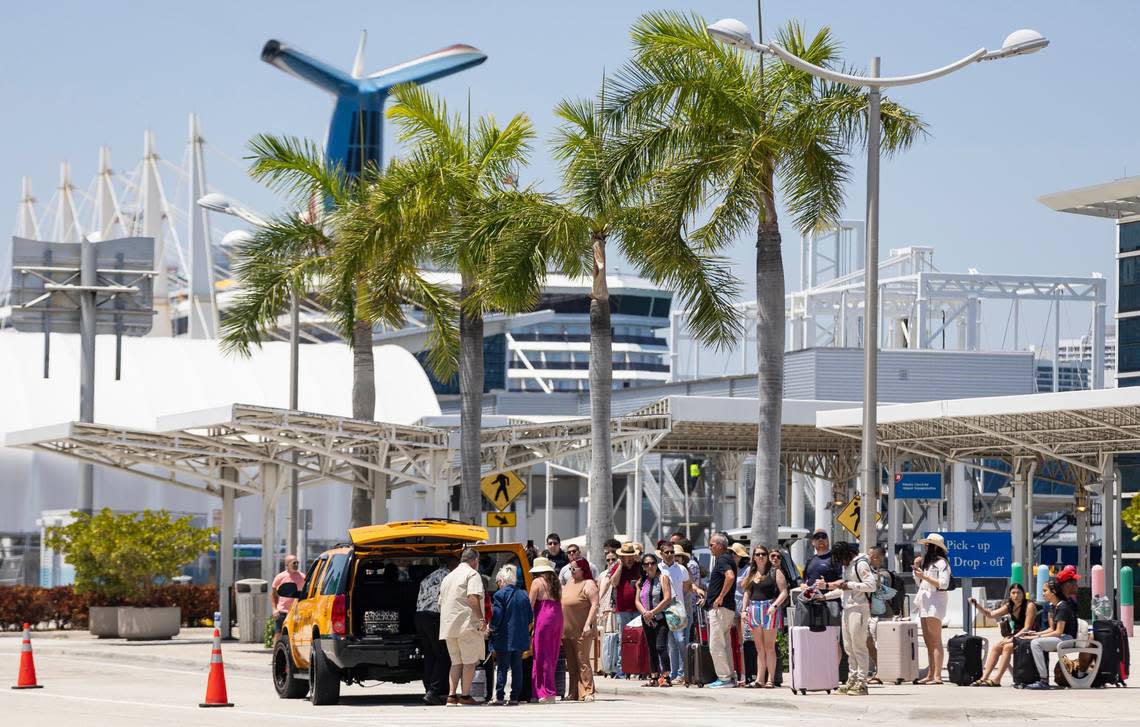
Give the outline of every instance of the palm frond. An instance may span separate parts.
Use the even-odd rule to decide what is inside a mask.
[[[306,208],[312,199],[328,200],[335,206],[342,204],[349,198],[351,183],[340,164],[328,164],[320,147],[312,141],[289,136],[282,137],[261,133],[249,141],[250,176],[274,191],[289,197],[298,207]]]

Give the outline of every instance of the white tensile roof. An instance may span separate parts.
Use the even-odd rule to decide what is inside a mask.
[[[123,338],[121,380],[115,381],[115,338],[101,335],[97,340],[95,420],[101,424],[152,430],[159,429],[159,420],[169,416],[241,403],[280,408],[288,406],[288,343],[269,341],[246,358],[224,354],[216,341],[175,338]],[[50,343],[50,379],[43,378],[44,337],[40,334],[0,331],[0,385],[4,390],[0,416],[0,434],[78,420],[79,407],[79,336],[53,333]],[[419,362],[408,352],[394,345],[374,348],[377,394],[376,419],[405,425],[440,413],[439,403]],[[351,416],[352,351],[342,343],[300,346],[300,410],[322,414]]]

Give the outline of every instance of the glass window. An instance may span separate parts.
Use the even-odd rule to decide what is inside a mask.
[[[1118,320],[1118,338],[1117,369],[1121,372],[1131,372],[1140,371],[1140,318],[1127,318]]]
[[[1132,222],[1118,225],[1119,242],[1119,253],[1132,252],[1140,249],[1140,222]]]
[[[1127,258],[1119,261],[1119,279],[1118,284],[1119,306],[1119,312],[1131,312],[1140,310],[1140,258]]]
[[[326,567],[320,590],[321,595],[336,595],[342,593],[349,562],[349,556],[345,553],[340,553],[332,556],[328,566]]]
[[[652,315],[655,317],[668,317],[670,311],[671,299],[662,297],[653,298],[652,311]]]
[[[316,582],[318,581],[321,568],[328,558],[328,556],[323,556],[313,560],[310,564],[307,570],[306,581],[302,590],[303,597],[307,598],[314,595]]]

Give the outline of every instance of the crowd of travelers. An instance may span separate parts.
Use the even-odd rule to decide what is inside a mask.
[[[902,593],[911,578],[914,596],[906,621],[925,643],[929,666],[912,680],[921,685],[943,684],[943,665],[956,684],[997,688],[1009,672],[1017,687],[1049,689],[1048,654],[1078,634],[1076,569],[1068,565],[1042,586],[1046,605],[1032,601],[1020,583],[1010,585],[1005,601],[994,607],[970,598],[973,607],[1000,625],[1002,638],[991,646],[983,663],[980,646],[972,657],[967,634],[943,642],[949,592],[955,588],[945,541],[936,532],[918,542],[923,548],[907,576],[887,570],[885,549],[877,546],[862,554],[851,542],[831,542],[826,531],[816,530],[810,537],[811,554],[800,571],[779,547],[756,544],[749,549],[720,532],[710,536],[708,567],[702,569],[685,534],[678,532],[647,550],[637,543],[607,540],[600,568],[586,560],[579,545],[563,545],[556,532],[547,537],[545,551],[528,547],[526,564],[515,559],[492,573],[480,573],[480,553],[471,547],[421,581],[415,624],[425,643],[425,701],[431,704],[472,705],[484,703],[472,695],[477,668],[485,668],[484,693],[490,704],[512,706],[522,702],[595,701],[595,675],[638,679],[644,687],[667,688],[683,683],[714,688],[775,689],[790,671],[795,690],[795,665],[787,663],[785,643],[791,629],[812,622],[811,631],[830,629],[845,676],[827,688],[845,696],[868,695],[868,685],[883,683],[877,674],[884,622],[895,623],[904,618]],[[528,589],[523,568],[531,575]],[[297,577],[288,571],[280,579]]]

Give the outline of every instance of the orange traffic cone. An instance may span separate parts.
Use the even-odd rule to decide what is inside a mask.
[[[11,689],[28,689],[43,688],[37,683],[30,637],[30,625],[25,622],[22,640],[19,671],[17,684]]]
[[[216,627],[213,636],[213,641],[208,680],[205,702],[199,704],[200,707],[233,707],[234,705],[228,701],[221,650],[220,633]]]

